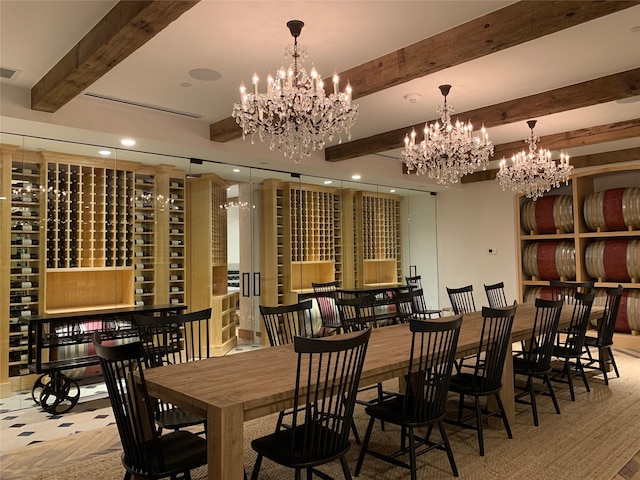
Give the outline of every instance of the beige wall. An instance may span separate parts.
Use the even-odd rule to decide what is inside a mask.
[[[445,287],[458,288],[469,284],[473,284],[475,304],[478,309],[487,304],[483,284],[490,284],[504,281],[507,299],[516,299],[518,290],[517,285],[517,261],[516,256],[514,195],[510,192],[503,192],[497,181],[486,181],[451,188],[437,194],[437,237],[440,308],[451,307]],[[497,253],[491,256],[488,252],[490,247]]]

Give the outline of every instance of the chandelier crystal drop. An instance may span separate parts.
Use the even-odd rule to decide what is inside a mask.
[[[281,66],[274,79],[270,74],[267,78],[266,93],[258,92],[259,78],[255,73],[252,79],[252,92],[248,92],[244,84],[240,84],[240,101],[234,104],[232,115],[243,132],[243,140],[249,134],[252,138],[252,144],[256,134],[261,141],[270,140],[270,150],[279,149],[287,157],[298,163],[306,156],[310,156],[312,151],[324,149],[326,139],[332,140],[336,135],[341,143],[343,133],[350,139],[350,130],[358,116],[357,105],[351,103],[352,91],[348,81],[344,92],[339,92],[339,76],[333,73],[333,91],[326,95],[322,78],[314,66],[308,74],[301,65],[305,51],[298,46],[297,39],[305,23],[298,20],[291,20],[286,24],[294,38],[293,48],[285,51],[293,60],[287,71]]]
[[[535,201],[553,188],[558,188],[563,181],[567,184],[574,167],[569,164],[569,154],[560,153],[560,159],[558,163],[552,160],[550,151],[542,148],[536,151],[539,137],[534,134],[533,130],[536,124],[536,120],[531,120],[527,122],[530,129],[530,135],[524,140],[529,146],[529,152],[522,151],[512,156],[511,165],[507,166],[505,158],[501,160],[499,172],[496,177],[504,190],[508,188],[525,195]]]
[[[434,179],[438,184],[447,185],[458,183],[462,176],[469,174],[480,168],[485,170],[494,148],[483,125],[480,136],[473,136],[473,127],[470,122],[462,123],[457,120],[453,125],[451,121],[451,115],[455,109],[446,102],[452,85],[441,85],[439,89],[444,97],[444,103],[436,109],[441,116],[441,123],[425,124],[424,135],[424,140],[416,144],[416,134],[415,129],[405,137],[405,146],[401,154],[401,158],[406,166],[409,173],[413,171],[418,175],[425,174]]]

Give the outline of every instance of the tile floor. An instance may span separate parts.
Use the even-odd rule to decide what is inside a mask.
[[[34,401],[30,391],[16,392],[9,397],[0,400],[0,451],[5,452],[33,444],[61,437],[110,425],[114,422],[106,388],[100,377],[80,380],[80,398],[77,405],[68,412],[60,415],[52,415],[42,410]],[[240,341],[237,347],[227,354],[234,354],[248,351],[261,347]]]

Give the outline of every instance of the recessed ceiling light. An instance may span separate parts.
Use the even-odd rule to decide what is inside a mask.
[[[132,139],[126,138],[121,140],[121,144],[128,147],[133,146],[136,144],[136,141]]]
[[[179,85],[186,88],[193,86],[192,85],[192,83],[188,82],[184,82]]]
[[[638,25],[633,27],[629,30],[633,33],[640,33],[640,25]]]
[[[98,153],[102,156],[107,156],[111,155],[111,151],[107,150],[100,150]]]
[[[233,171],[235,173],[239,173],[240,171],[240,169],[234,168]]]
[[[390,192],[390,193],[394,193],[397,191],[395,189],[391,189]]]
[[[199,68],[197,69],[193,69],[189,71],[189,76],[195,79],[205,81],[214,81],[220,79],[222,75],[220,72],[211,69],[203,68]]]
[[[357,174],[351,176],[352,180],[359,180],[361,179],[361,175]]]
[[[326,185],[332,184],[332,181],[330,180],[325,180],[323,183]]]

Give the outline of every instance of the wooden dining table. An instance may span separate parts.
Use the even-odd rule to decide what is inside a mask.
[[[148,391],[151,395],[207,418],[208,479],[242,480],[243,476],[243,425],[245,421],[264,416],[290,408],[293,404],[297,357],[292,344],[255,350],[239,354],[150,369],[145,372]],[[411,336],[407,323],[372,330],[360,383],[362,387],[402,376],[408,368]],[[458,358],[477,353],[482,325],[481,311],[464,315],[456,354]],[[526,340],[531,334],[535,316],[534,304],[518,304],[512,330],[512,342]],[[501,395],[509,419],[513,421],[515,410],[512,357],[509,351],[505,365]],[[560,326],[569,325],[572,308],[566,305],[562,310]],[[593,306],[592,319],[602,313],[602,308]]]

